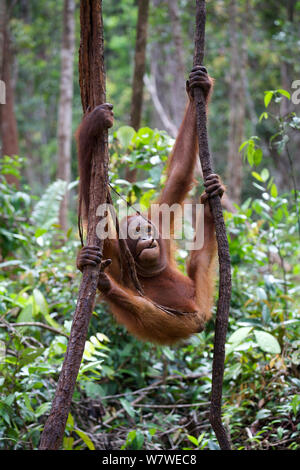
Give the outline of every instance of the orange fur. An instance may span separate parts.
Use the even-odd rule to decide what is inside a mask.
[[[172,245],[172,241],[159,239],[160,255],[159,268],[161,263],[162,269],[154,271],[149,263],[148,273],[137,271],[145,296],[141,296],[121,283],[118,245],[114,242],[105,241],[104,248],[104,258],[112,258],[112,263],[106,272],[99,275],[99,287],[113,314],[118,322],[126,326],[129,332],[143,340],[161,344],[172,344],[193,334],[203,330],[205,323],[211,315],[214,287],[216,248],[216,242],[213,219],[210,213],[208,202],[205,202],[205,211],[204,246],[199,250],[192,251],[189,259],[187,268],[188,276],[184,276],[176,267]],[[195,105],[191,96],[181,126],[167,166],[167,181],[158,199],[158,204],[182,204],[193,184],[193,173],[197,156],[198,146]],[[88,135],[83,135],[82,145],[79,145],[82,153],[88,139]],[[205,86],[207,99],[209,95],[209,84],[213,83],[208,76]],[[136,256],[136,246],[133,242],[129,246],[133,256]],[[175,310],[175,314],[168,313],[159,306]],[[81,127],[80,139],[85,128]],[[150,217],[149,212],[146,217]]]

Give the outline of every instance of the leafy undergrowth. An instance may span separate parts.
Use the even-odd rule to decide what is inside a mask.
[[[223,397],[223,416],[235,449],[299,449],[300,444],[299,293],[300,258],[295,193],[278,195],[268,174],[255,172],[257,197],[246,201],[234,214],[226,213],[232,263],[233,288],[227,345]],[[64,241],[56,224],[59,202],[64,192],[61,182],[54,183],[37,203],[26,187],[14,190],[1,178],[1,193],[0,241],[2,256],[0,282],[0,449],[36,449],[50,407],[65,351],[77,294],[80,275],[75,272],[74,261],[79,244],[71,229]],[[173,348],[163,348],[141,343],[128,335],[123,328],[115,324],[105,306],[99,302],[95,308],[63,443],[65,449],[217,449],[218,445],[209,423],[209,409],[214,323],[210,322],[204,332]],[[165,137],[145,128],[140,135],[149,141],[134,155],[135,161],[148,161],[146,171],[164,161],[169,145]],[[152,178],[160,176],[154,172],[142,185],[143,204],[147,205],[157,190]],[[7,160],[2,173],[10,171],[18,174],[20,162]],[[126,187],[129,196],[136,201],[142,187]],[[183,270],[187,253],[181,250],[178,262]],[[125,131],[120,138],[127,147],[130,140]],[[114,180],[115,187],[121,191],[124,180]],[[129,150],[123,165],[130,157]]]

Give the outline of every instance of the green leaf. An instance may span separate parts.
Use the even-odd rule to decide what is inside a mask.
[[[237,349],[242,342],[249,334],[253,328],[254,327],[242,327],[235,331],[230,337],[227,344],[226,345],[226,356],[227,356]],[[231,372],[233,373],[232,377],[236,375],[239,372],[235,370],[231,371],[227,371],[230,377],[231,377]],[[247,343],[244,344],[247,346]]]
[[[257,420],[264,419],[269,416],[271,415],[271,411],[268,409],[264,409],[264,408],[260,410],[259,410],[256,415],[255,419]]]
[[[125,410],[129,415],[129,416],[134,417],[135,413],[135,411],[134,409],[128,401],[122,398],[121,397],[120,401],[122,405]]]
[[[276,92],[279,93],[284,96],[290,100],[291,99],[291,95],[290,94],[287,90],[281,89],[277,89]]]
[[[51,403],[49,402],[48,402],[41,404],[37,409],[36,407],[35,413],[34,411],[36,417],[38,417],[46,413],[50,410],[51,406]]]
[[[262,149],[258,148],[255,151],[253,157],[254,163],[257,167],[261,162],[263,157],[263,153]]]
[[[49,308],[48,310],[48,305],[46,300],[42,293],[37,289],[34,289],[33,292],[33,296],[38,308],[39,312],[41,312],[43,315],[48,314]]]
[[[94,445],[93,443],[87,434],[82,431],[78,429],[75,429],[75,431],[78,435],[83,441],[85,443],[89,450],[96,450]]]
[[[33,306],[31,302],[30,304],[26,305],[24,309],[22,310],[18,316],[17,321],[18,322],[29,322],[33,321]]]
[[[74,419],[72,415],[71,414],[70,412],[68,415],[67,423],[66,424],[69,430],[73,430],[74,428]]]
[[[155,191],[154,189],[150,189],[150,190],[143,193],[139,202],[142,210],[145,210],[149,208],[151,199],[155,193]]]
[[[133,138],[136,134],[135,129],[129,126],[122,126],[117,130],[116,135],[120,143],[124,149],[127,149],[131,143]]]
[[[72,437],[64,437],[63,442],[63,449],[66,450],[72,450],[74,441],[74,438]]]
[[[272,197],[276,198],[278,195],[278,193],[277,186],[273,183],[271,187],[270,193]]]
[[[194,445],[198,447],[198,440],[193,436],[189,435],[187,436],[189,440],[189,441],[193,443]]]
[[[59,330],[61,330],[61,325],[54,320],[50,315],[49,312],[49,308],[46,300],[43,294],[38,289],[34,289],[33,292],[33,296],[36,307],[37,313],[41,312],[48,324],[53,327]]]
[[[140,137],[138,138],[144,139],[144,143],[150,143],[150,141],[153,136],[154,132],[151,128],[146,126],[147,127],[140,128],[137,134]]]
[[[237,344],[243,341],[249,334],[253,328],[254,327],[241,327],[232,334],[228,340],[228,342],[234,344],[232,343]]]
[[[249,141],[244,141],[246,142],[243,142],[239,148],[239,152],[241,152],[241,151],[245,146],[249,144]]]
[[[86,387],[85,385],[85,390],[88,397],[91,398],[96,399],[100,397],[98,396],[101,396],[102,389],[101,386],[96,383],[92,382],[87,382]]]
[[[38,238],[46,233],[47,233],[48,230],[47,229],[39,228],[35,231],[35,238]]]
[[[251,142],[248,146],[246,154],[247,159],[250,166],[252,167],[254,163],[254,152],[255,154],[254,144],[252,143]]]
[[[139,450],[142,448],[144,441],[144,437],[143,433],[139,431],[133,430],[128,433],[125,445],[121,446],[121,450],[128,448],[132,449],[133,450]]]
[[[296,417],[299,411],[300,405],[300,395],[294,395],[292,400],[291,403],[292,409],[295,417]]]
[[[256,341],[259,346],[263,351],[273,354],[279,354],[281,351],[280,345],[275,337],[268,333],[263,331],[254,330],[254,334],[256,339]]]
[[[263,180],[261,176],[261,175],[256,172],[253,171],[252,174],[252,176],[258,180],[258,181],[263,182]]]
[[[25,392],[23,395],[24,402],[26,407],[29,411],[34,412],[33,408],[32,408],[30,400],[27,394]]]
[[[169,361],[173,361],[177,358],[176,357],[174,350],[173,350],[169,347],[166,346],[162,348],[164,354]]]
[[[268,179],[270,175],[270,174],[268,169],[264,168],[261,173],[261,177],[263,182],[266,182]]]
[[[0,417],[2,417],[5,422],[10,426],[11,426],[10,417],[14,415],[12,408],[3,401],[0,401]]]
[[[41,228],[48,230],[53,224],[58,223],[60,206],[67,189],[67,185],[66,181],[61,180],[57,180],[50,184],[43,194],[41,198],[37,203],[34,208],[32,212],[31,217],[35,225]]]
[[[158,166],[154,167],[149,171],[149,173],[150,175],[154,183],[154,184],[158,184],[160,180],[161,176],[161,172],[162,172],[161,168]]]
[[[263,112],[260,117],[259,120],[260,123],[263,119],[268,119],[269,116],[267,112]]]
[[[236,363],[229,367],[225,372],[225,380],[232,380],[230,379],[236,380],[242,371],[242,366],[240,363]]]
[[[284,214],[282,209],[280,208],[278,209],[277,209],[275,213],[273,215],[274,219],[278,222],[280,222],[282,219]]]
[[[144,436],[142,432],[138,431],[137,431],[135,439],[136,443],[137,450],[143,449],[142,448],[144,441]]]
[[[25,348],[22,352],[20,356],[19,363],[21,367],[28,364],[32,363],[36,358],[41,356],[44,351],[44,348],[35,348],[37,349],[31,348]]]
[[[116,179],[114,182],[114,184],[119,185],[131,186],[130,185],[131,183],[124,179]]]
[[[264,103],[266,108],[268,107],[272,99],[273,95],[274,92],[272,91],[267,91],[265,92]]]

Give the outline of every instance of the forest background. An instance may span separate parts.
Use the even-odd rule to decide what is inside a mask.
[[[235,449],[298,449],[300,444],[299,263],[300,220],[299,216],[300,74],[300,1],[207,0],[206,64],[215,84],[209,111],[209,138],[215,169],[227,185],[225,216],[231,253],[233,282],[224,382],[224,419]],[[1,169],[0,184],[0,449],[36,449],[50,407],[65,351],[80,280],[74,264],[79,245],[76,217],[78,178],[76,148],[74,134],[82,118],[82,112],[78,80],[79,4],[73,0],[24,0],[7,2],[0,0],[0,77],[6,88],[6,104],[0,104]],[[210,322],[206,331],[175,347],[159,347],[137,341],[116,325],[104,304],[98,302],[91,322],[89,335],[63,443],[63,449],[218,449],[217,443],[208,421],[214,323]],[[192,65],[195,15],[194,2],[183,0],[103,0],[107,86],[107,100],[114,104],[115,123],[110,135],[110,181],[116,191],[129,201],[147,208],[165,182],[163,169],[182,118],[186,101],[185,82]],[[134,82],[137,25],[146,42],[146,54],[139,57],[143,80]],[[201,177],[198,169],[195,173],[196,185],[189,196],[195,201],[202,191]],[[179,244],[177,252],[178,265],[184,272],[187,253]],[[114,202],[119,205],[121,199],[115,193]]]

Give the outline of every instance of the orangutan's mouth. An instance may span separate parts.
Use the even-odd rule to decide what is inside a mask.
[[[137,254],[137,257],[139,257],[141,253],[145,250],[149,250],[157,247],[158,245],[158,244],[157,240],[153,239],[152,240],[139,242],[140,245],[142,245],[139,250]]]

